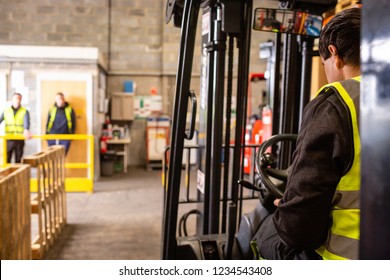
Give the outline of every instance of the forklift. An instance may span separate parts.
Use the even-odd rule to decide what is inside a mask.
[[[208,260],[235,259],[253,259],[250,242],[260,218],[275,210],[272,201],[276,198],[282,197],[287,176],[286,169],[290,164],[305,105],[310,101],[310,88],[312,57],[318,55],[318,51],[314,51],[314,40],[319,36],[322,26],[322,14],[334,8],[338,0],[269,0],[279,2],[279,8],[275,9],[253,7],[253,0],[168,0],[166,6],[166,22],[173,20],[174,26],[181,28],[181,35],[171,133],[168,174],[165,185],[161,258],[165,260],[178,259],[204,259]],[[243,165],[245,145],[244,137],[247,118],[249,63],[252,32],[273,32],[275,36],[271,91],[268,105],[272,112],[272,136],[257,148],[256,158],[257,179],[246,181]],[[197,209],[189,212],[196,215],[196,236],[177,237],[179,199],[181,186],[182,164],[185,139],[192,139],[195,132],[198,106],[199,112],[197,163]],[[198,95],[190,89],[197,25],[200,10],[202,13],[202,39],[200,89]],[[241,215],[244,189],[255,192],[267,213],[255,209],[252,213]],[[360,258],[369,258],[373,252],[365,245]],[[233,57],[235,45],[238,56],[237,69],[234,69]],[[233,74],[236,70],[236,91],[233,90]],[[233,109],[235,113],[235,126],[231,123]],[[187,112],[190,104],[190,117],[187,121]],[[236,99],[234,109],[232,103],[233,95]],[[362,227],[362,237],[367,234]],[[362,209],[362,221],[366,220]],[[368,244],[363,238],[361,244]]]

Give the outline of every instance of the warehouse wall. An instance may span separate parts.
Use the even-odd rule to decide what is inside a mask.
[[[107,24],[108,20],[107,0],[87,0],[83,1],[71,0],[53,0],[49,1],[41,0],[16,0],[12,1],[0,0],[0,44],[7,44],[29,45],[70,46],[89,46],[98,47],[106,55],[108,48],[107,42],[108,34]]]
[[[123,90],[123,81],[132,80],[137,82],[137,94],[148,94],[151,87],[156,87],[164,99],[163,107],[166,114],[171,114],[175,84],[175,77],[180,38],[180,29],[174,28],[171,23],[166,25],[164,21],[166,0],[16,0],[0,0],[0,44],[11,45],[36,45],[98,47],[101,52],[108,62],[108,69],[107,94]],[[133,165],[145,164],[144,120],[135,120],[132,126],[133,143],[131,148],[137,152],[129,162]],[[252,38],[251,71],[264,71],[265,63],[258,59],[258,46],[259,42],[265,41],[270,37],[269,33],[255,32]],[[200,37],[198,35],[195,53],[193,77],[191,88],[199,93]],[[277,6],[277,1],[255,0],[254,7],[263,6]]]

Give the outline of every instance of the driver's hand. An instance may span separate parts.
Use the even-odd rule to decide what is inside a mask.
[[[32,136],[30,132],[28,131],[30,130],[25,129],[23,133],[25,138],[27,139],[27,140],[32,138]]]
[[[274,201],[274,205],[278,207],[281,199],[275,199]]]

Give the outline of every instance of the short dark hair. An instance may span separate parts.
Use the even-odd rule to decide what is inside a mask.
[[[64,99],[64,94],[61,92],[59,92],[55,95],[63,97]]]
[[[328,45],[333,45],[337,48],[337,53],[340,58],[345,64],[353,66],[360,66],[360,36],[361,8],[351,8],[342,11],[334,16],[325,26],[320,34],[319,43],[319,52],[322,58],[326,60],[331,55],[328,49]]]
[[[16,92],[11,96],[20,96],[18,97],[22,98],[22,94],[21,94],[17,92]]]

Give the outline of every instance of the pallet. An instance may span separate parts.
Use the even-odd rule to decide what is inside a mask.
[[[5,260],[27,260],[31,259],[31,222],[30,189],[30,166],[23,164],[15,164],[8,167],[0,172],[0,247],[0,259]]]
[[[31,198],[31,213],[38,216],[38,235],[33,239],[31,247],[33,259],[42,259],[45,253],[54,242],[66,224],[67,220],[65,181],[65,151],[63,146],[50,146],[48,149],[23,158],[23,163],[28,164],[37,171],[37,184],[38,190],[36,196]]]
[[[146,165],[146,170],[148,171],[152,171],[154,169],[162,169],[163,166],[162,161],[163,160],[155,160],[153,161],[148,161]]]

